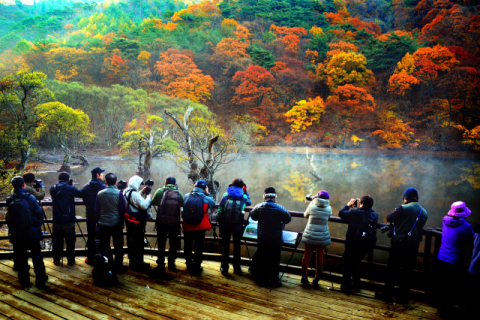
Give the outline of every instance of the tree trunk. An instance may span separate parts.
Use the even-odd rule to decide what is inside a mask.
[[[70,162],[70,158],[67,152],[65,152],[65,154],[62,165],[58,172],[64,172],[71,173]]]
[[[152,163],[152,155],[151,150],[147,150],[147,152],[144,159],[143,169],[143,173],[147,175],[150,174],[150,170]]]
[[[27,161],[28,163],[28,158],[30,154],[31,146],[29,142],[27,142],[28,144],[28,146],[26,150],[23,148],[21,150],[21,158],[19,164],[15,167],[16,172],[22,172],[26,169]]]

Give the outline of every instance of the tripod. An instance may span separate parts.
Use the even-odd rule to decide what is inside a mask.
[[[44,210],[43,206],[40,200],[37,200],[38,203],[42,210],[45,223],[43,225],[43,230],[45,234],[46,232],[45,224],[47,224],[48,229],[51,236],[52,236],[52,232],[49,223],[47,221],[46,214]],[[42,236],[42,240],[43,248],[45,248],[45,241],[43,237]],[[52,249],[52,245],[50,245],[50,252]],[[53,239],[52,237],[52,241],[53,243]]]

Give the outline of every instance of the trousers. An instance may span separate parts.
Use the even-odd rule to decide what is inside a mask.
[[[52,236],[52,252],[54,261],[60,261],[63,254],[64,244],[64,239],[66,243],[66,255],[68,260],[73,260],[75,257],[75,244],[76,240],[75,229],[75,223],[64,223],[66,224],[53,223]]]
[[[95,241],[97,234],[97,223],[94,216],[94,213],[87,212],[86,216],[87,232],[88,235],[87,240],[87,255],[88,259],[92,259],[95,257],[96,251],[96,246]]]
[[[41,246],[39,241],[33,241],[35,242],[21,243],[15,243],[14,252],[14,259],[18,266],[18,278],[22,284],[26,284],[30,283],[30,277],[29,270],[28,261],[29,255],[32,259],[33,266],[36,276],[36,283],[41,285],[44,281],[45,277],[45,267],[41,253]]]
[[[129,265],[132,267],[142,267],[144,260],[144,237],[145,223],[138,223],[138,224],[130,222],[127,219],[126,223],[127,229],[127,243],[128,249]]]
[[[253,275],[257,278],[264,281],[268,280],[272,280],[274,281],[278,279],[279,272],[280,266],[281,250],[281,246],[259,245],[252,259],[252,263]]]
[[[355,245],[345,246],[345,249],[342,260],[343,274],[343,283],[346,288],[350,289],[352,285],[352,277],[354,286],[357,287],[360,285],[360,280],[359,267],[361,262],[371,248],[370,246]]]
[[[233,248],[234,246],[233,257],[234,261],[233,262],[234,269],[239,268],[241,260],[241,245],[240,243],[243,232],[243,230],[233,230],[229,228],[220,228],[220,235],[222,239],[222,264],[228,265],[228,261],[230,253],[230,240],[233,235]]]
[[[106,250],[111,252],[111,238],[113,241],[114,246],[115,264],[118,268],[123,266],[123,254],[124,256],[123,247],[124,243],[123,230],[123,226],[124,225],[120,224],[116,226],[99,226],[100,236],[100,246],[102,251]]]
[[[172,265],[177,257],[177,252],[180,246],[179,239],[179,235],[180,227],[179,225],[175,226],[159,225],[157,227],[158,253],[157,264],[163,264],[165,260],[165,250],[167,238],[168,238],[169,242],[168,263]]]
[[[386,293],[390,295],[393,294],[395,284],[399,284],[399,294],[405,296],[409,293],[411,284],[411,280],[414,268],[416,264],[419,243],[416,243],[411,250],[403,252],[396,251],[392,250],[390,253],[388,263],[388,273],[385,285],[385,289]]]
[[[199,267],[203,261],[203,257],[204,243],[205,238],[206,230],[199,230],[195,231],[184,231],[184,250],[187,266],[193,264]],[[195,252],[193,256],[193,262],[192,259],[192,250],[193,246],[195,248]]]
[[[308,274],[308,266],[310,262],[313,251],[315,248],[316,254],[316,269],[315,276],[316,278],[320,277],[321,274],[323,270],[323,266],[324,254],[325,247],[323,246],[316,246],[308,244],[305,244],[305,248],[304,255],[302,261],[302,276],[307,276]]]

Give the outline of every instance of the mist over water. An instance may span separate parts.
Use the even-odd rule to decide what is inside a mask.
[[[305,156],[301,154],[247,153],[233,163],[228,165],[218,172],[217,179],[222,186],[221,193],[223,194],[231,181],[238,176],[246,183],[254,205],[262,201],[264,187],[273,186],[278,192],[277,202],[292,211],[304,211],[309,204],[305,200],[305,195],[310,193],[314,194],[321,190],[327,190],[330,194],[330,201],[334,215],[353,197],[369,195],[374,199],[374,209],[379,215],[379,222],[385,222],[387,214],[403,202],[403,191],[408,187],[415,187],[419,193],[419,203],[427,210],[429,217],[425,228],[441,228],[443,218],[447,213],[452,203],[461,200],[473,211],[468,220],[474,226],[480,223],[480,161],[468,159],[427,158],[422,156],[350,155],[342,154],[314,155],[314,161],[318,174],[324,178],[324,182],[319,182],[310,174],[311,168]],[[137,170],[136,165],[129,161],[91,160],[91,166],[74,170],[73,177],[77,188],[81,188],[91,177],[90,170],[96,166],[107,167],[106,173],[113,172],[117,174],[118,179],[128,180]],[[175,176],[180,189],[184,195],[192,190],[192,183],[186,180],[186,175],[170,160],[155,160],[152,166],[152,174],[149,178],[155,181],[154,190],[164,185],[166,177]],[[329,227],[332,237],[345,238],[346,225],[330,223]],[[58,173],[53,172],[39,175],[45,182],[48,198],[50,186],[56,183]],[[303,231],[306,224],[306,219],[293,218],[291,223],[286,226],[287,230]],[[330,253],[341,254],[344,245],[333,243],[329,248]],[[384,261],[387,253],[376,250],[374,260]],[[378,232],[378,244],[389,245],[389,239]],[[77,207],[77,215],[84,215],[84,207]],[[147,232],[153,232],[153,223],[147,227]],[[216,202],[220,201],[220,194]]]

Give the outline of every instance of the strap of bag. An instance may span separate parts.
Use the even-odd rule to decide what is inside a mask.
[[[140,210],[135,204],[131,203],[130,198],[131,200],[132,192],[135,190],[131,189],[129,193],[129,195],[127,195],[127,201],[129,205],[133,206],[136,210],[140,211]]]
[[[423,210],[424,209],[420,206],[421,208],[419,213],[412,228],[411,229],[409,233],[408,231],[408,236],[412,236],[411,235],[414,229]],[[394,235],[396,235],[396,230],[394,225]]]

